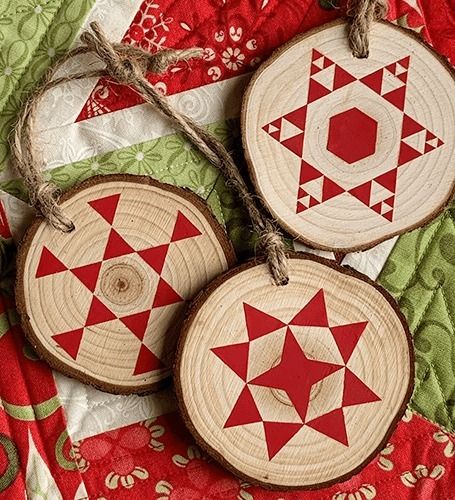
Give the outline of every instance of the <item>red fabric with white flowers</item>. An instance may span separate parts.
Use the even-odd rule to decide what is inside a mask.
[[[429,499],[440,500],[450,498],[450,488],[453,481],[455,444],[452,438],[419,416],[409,413],[399,425],[385,449],[359,474],[349,480],[326,489],[309,492],[272,492],[251,486],[233,476],[203,454],[194,444],[178,415],[173,413],[156,419],[136,424],[75,443],[77,460],[88,491],[95,498],[102,497],[115,499],[154,498],[176,500],[261,499],[332,499],[336,500],[351,499]]]

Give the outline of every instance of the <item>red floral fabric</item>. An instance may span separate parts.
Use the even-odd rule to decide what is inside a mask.
[[[192,2],[167,0],[158,4],[152,0],[144,0],[122,41],[154,52],[165,46],[179,48],[204,47],[204,59],[191,62],[191,71],[187,64],[181,63],[162,76],[149,75],[149,80],[165,93],[171,94],[229,78],[251,71],[275,49],[296,34],[337,17],[337,11],[321,9],[315,0],[271,0],[267,2],[259,0],[237,0],[226,2],[219,0],[199,0],[194,10]],[[78,121],[102,114],[133,106],[143,102],[141,97],[129,88],[101,79],[98,83],[78,117]]]
[[[192,8],[192,2],[165,0],[158,5],[154,0],[144,0],[122,40],[151,52],[167,47],[185,48],[199,46],[205,49],[203,60],[191,61],[191,68],[182,62],[164,75],[149,75],[149,80],[165,93],[172,94],[250,72],[274,50],[294,36],[338,17],[344,8],[323,10],[316,0],[234,0],[227,2],[219,0],[199,0],[197,9]],[[432,8],[422,9],[424,16],[409,1],[391,0],[388,19],[421,32],[425,39],[434,45],[437,50],[448,57],[455,57],[455,50],[450,42],[455,24],[454,15],[444,0],[436,0],[431,4]],[[77,122],[102,114],[127,108],[143,102],[141,97],[129,88],[101,79],[98,83],[78,116]],[[441,32],[440,27],[448,22],[450,26]]]
[[[302,499],[362,500],[366,499],[427,500],[445,500],[451,498],[454,473],[455,439],[419,416],[408,413],[398,426],[386,447],[362,472],[347,481],[325,489],[315,491],[273,492],[249,485],[235,477],[207,457],[193,442],[178,414],[172,413],[153,420],[136,424],[75,443],[75,457],[82,471],[82,475],[90,498],[125,499],[201,500],[241,499],[245,500]]]
[[[26,484],[25,475],[27,468],[46,466],[52,473],[53,478],[59,490],[67,492],[69,498],[73,498],[81,480],[80,474],[70,456],[71,444],[66,431],[66,421],[57,396],[56,388],[51,371],[47,365],[38,359],[24,339],[23,333],[19,327],[13,327],[4,331],[0,330],[0,351],[1,355],[0,370],[0,498],[15,500],[26,498]],[[4,316],[12,313],[12,301],[0,297],[0,321],[8,322]],[[29,492],[32,499],[31,490],[35,490],[35,485],[31,485]],[[37,451],[36,455],[31,453],[32,446]]]

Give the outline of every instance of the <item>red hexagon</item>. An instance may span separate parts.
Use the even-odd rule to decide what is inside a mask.
[[[355,107],[331,117],[329,121],[329,129],[327,149],[340,158],[350,164],[354,163],[375,153],[376,147],[378,122],[357,108]]]

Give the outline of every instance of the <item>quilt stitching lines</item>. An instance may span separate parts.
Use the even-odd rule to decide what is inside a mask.
[[[450,293],[454,284],[454,257],[451,249],[455,234],[453,207],[449,206],[432,225],[401,237],[395,247],[379,278],[380,282],[393,293],[410,323],[417,354],[416,359],[416,381],[410,405],[415,410],[432,422],[453,432],[455,418],[453,400],[455,392],[455,376],[454,361],[455,343],[455,321]],[[409,257],[414,257],[413,262],[409,262]]]

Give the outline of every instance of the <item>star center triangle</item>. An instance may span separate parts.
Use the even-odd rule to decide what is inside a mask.
[[[278,389],[285,391],[303,421],[305,421],[307,411],[310,399],[310,394],[312,386],[343,367],[342,366],[330,363],[311,360],[305,354],[289,328],[287,330],[281,359],[278,365],[271,368],[267,371],[250,381],[250,384],[255,385]]]

